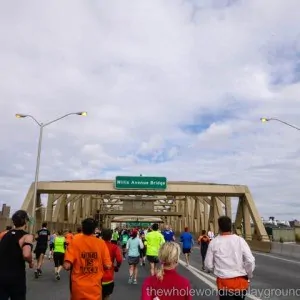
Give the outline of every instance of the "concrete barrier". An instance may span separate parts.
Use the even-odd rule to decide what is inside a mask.
[[[282,252],[282,247],[283,243],[273,242],[272,241],[271,248],[271,253],[276,254],[281,254]]]
[[[260,252],[269,253],[271,252],[271,242],[260,241],[256,240],[247,240],[247,242],[252,251],[256,251]]]
[[[272,242],[271,245],[271,253],[293,258],[300,259],[300,245],[297,244],[283,243]]]

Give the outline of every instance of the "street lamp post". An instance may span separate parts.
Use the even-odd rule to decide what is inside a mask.
[[[32,218],[33,218],[31,226],[31,231],[33,234],[34,230],[34,222],[36,210],[37,194],[38,179],[39,177],[40,160],[42,145],[43,133],[43,129],[47,126],[60,120],[72,115],[87,116],[87,112],[78,112],[76,113],[69,113],[46,123],[42,123],[36,120],[36,118],[31,115],[25,114],[15,114],[16,118],[25,118],[27,117],[32,119],[39,127],[40,128],[39,133],[39,137],[37,153],[36,164],[35,176],[34,187],[34,191],[32,207]]]
[[[300,128],[291,124],[288,123],[279,119],[275,118],[260,118],[261,122],[263,122],[276,121],[288,126],[293,128],[299,131],[300,131]]]

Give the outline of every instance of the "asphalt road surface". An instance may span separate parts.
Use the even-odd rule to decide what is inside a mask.
[[[300,261],[290,259],[272,255],[255,253],[256,261],[256,265],[255,276],[252,281],[250,290],[246,299],[259,300],[271,299],[272,300],[284,299],[291,300],[298,300],[300,296]],[[64,300],[69,299],[69,281],[68,272],[62,271],[60,281],[55,281],[54,274],[53,262],[47,260],[43,268],[43,276],[36,280],[33,275],[33,270],[28,270],[27,275],[28,286],[27,299],[32,300],[36,300],[40,299],[47,300]],[[182,257],[178,271],[182,275],[189,279],[193,287],[194,299],[203,298],[208,300],[217,299],[215,289],[215,279],[213,275],[200,271],[200,255],[198,249],[194,249],[191,258],[191,265],[187,268]],[[128,285],[128,264],[125,260],[120,271],[116,273],[114,293],[111,298],[112,300],[123,299],[140,299],[141,287],[142,282],[149,274],[149,266],[139,267],[139,272],[138,285]]]
[[[287,258],[281,256],[261,253],[253,253],[256,260],[256,266],[253,279],[251,281],[251,286],[249,290],[249,294],[246,299],[258,300],[265,299],[277,300],[282,299],[293,300],[300,299],[300,261],[298,260]],[[214,276],[205,272],[199,271],[200,253],[198,249],[194,249],[191,259],[191,266],[189,267],[190,271],[197,271],[199,280],[205,281],[208,286],[213,287],[215,282]],[[197,266],[198,263],[198,268],[194,268],[193,266]]]
[[[28,270],[27,275],[27,299],[32,300],[64,300],[69,299],[69,281],[68,272],[62,271],[60,281],[55,280],[54,276],[53,261],[46,260],[43,269],[43,273],[41,277],[37,279],[34,278],[33,270]],[[128,285],[128,264],[125,260],[118,273],[116,273],[115,280],[115,289],[111,298],[112,300],[125,299],[133,299],[135,300],[140,299],[142,282],[149,274],[149,266],[139,266],[138,285]],[[209,296],[204,299],[210,300],[217,299],[214,295],[213,297],[211,288],[201,281],[188,270],[180,265],[178,272],[189,279],[195,292],[204,293]]]

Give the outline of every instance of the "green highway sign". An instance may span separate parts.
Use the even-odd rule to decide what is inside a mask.
[[[130,189],[151,190],[165,190],[167,187],[167,181],[166,177],[160,177],[128,176],[117,176],[115,179],[115,188],[118,189]]]
[[[124,222],[130,227],[150,227],[151,225],[151,223],[149,222]]]

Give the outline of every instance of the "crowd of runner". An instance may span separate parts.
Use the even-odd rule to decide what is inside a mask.
[[[81,227],[74,234],[71,230],[50,232],[45,222],[35,236],[29,234],[25,231],[29,220],[27,213],[21,210],[15,213],[11,218],[15,228],[7,227],[0,235],[0,300],[26,300],[26,261],[30,269],[34,267],[34,275],[37,280],[43,273],[43,264],[45,259],[53,260],[54,275],[56,280],[60,280],[60,274],[62,270],[70,271],[70,291],[72,300],[89,300],[108,299],[113,293],[115,284],[114,273],[118,271],[126,259],[128,266],[128,284],[137,284],[139,266],[144,266],[149,263],[149,277],[142,283],[141,300],[192,299],[192,294],[178,295],[157,295],[155,291],[173,288],[191,290],[189,280],[181,276],[176,270],[179,261],[180,253],[184,254],[187,268],[190,263],[190,255],[196,243],[200,245],[200,251],[202,259],[202,271],[213,271],[217,278],[217,286],[220,291],[227,292],[220,295],[220,299],[244,299],[255,264],[254,258],[247,243],[240,237],[231,233],[232,224],[230,218],[224,216],[219,218],[220,235],[216,237],[210,232],[203,231],[195,242],[187,226],[177,238],[171,228],[167,225],[161,231],[158,224],[154,224],[149,228],[133,228],[99,229],[95,220],[90,218],[83,220]]]

